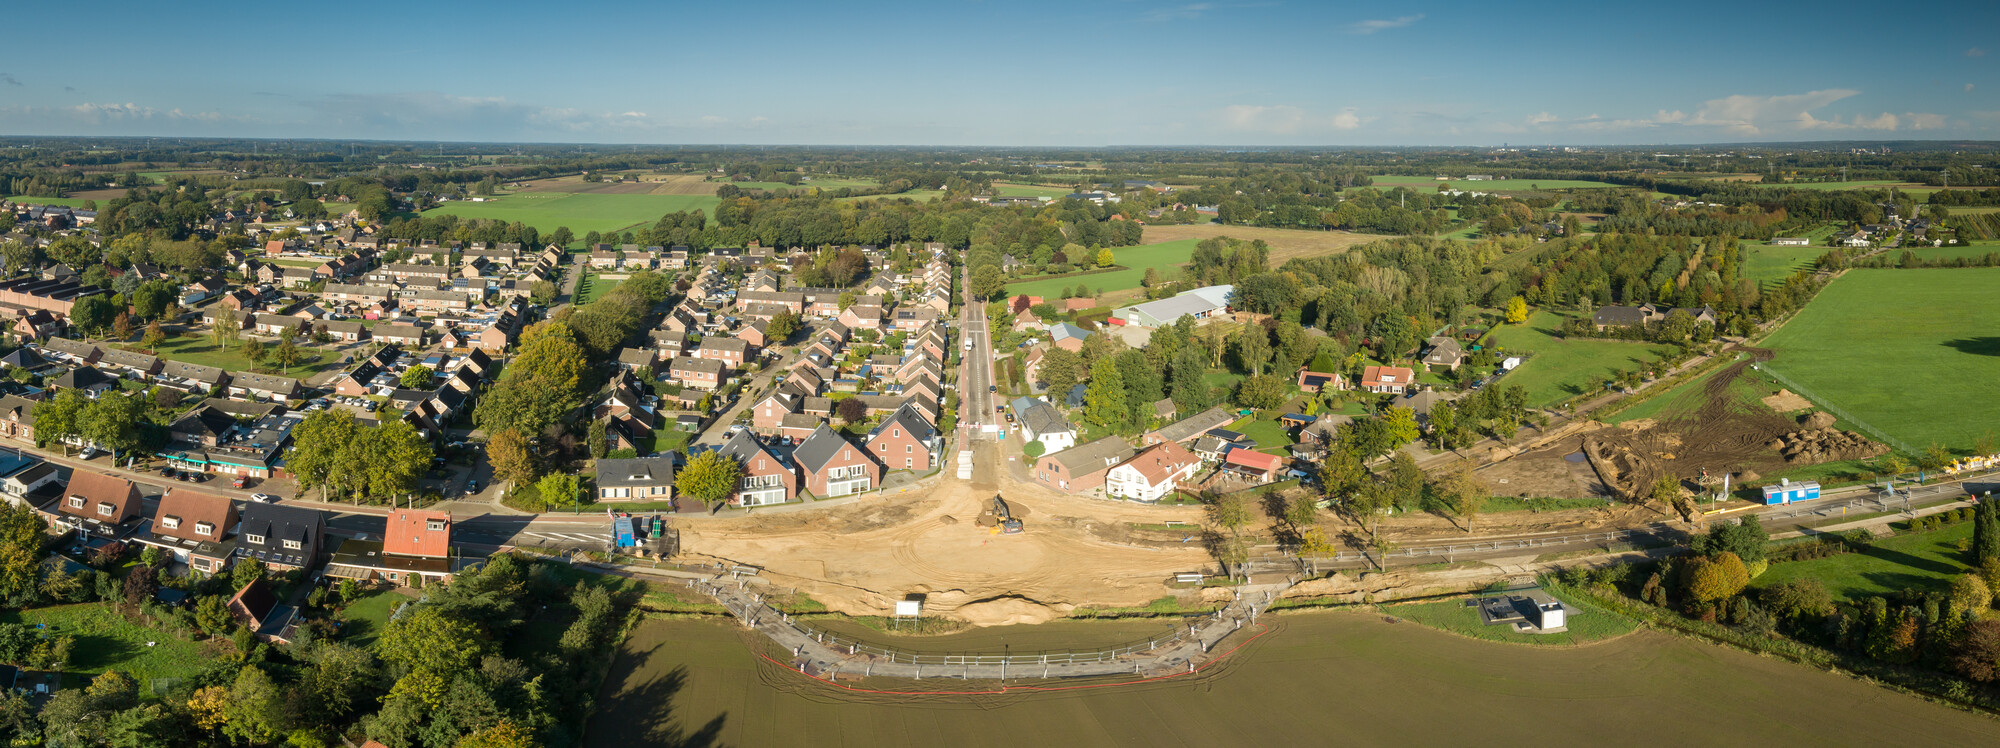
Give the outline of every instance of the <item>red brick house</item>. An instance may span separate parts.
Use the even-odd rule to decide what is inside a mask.
[[[732,506],[756,506],[782,503],[792,500],[796,495],[799,479],[793,467],[770,452],[747,431],[739,431],[717,451],[725,456],[735,460],[743,467],[737,491],[728,499]]]
[[[935,453],[940,445],[936,429],[912,405],[904,404],[884,419],[870,434],[867,443],[869,453],[887,469],[926,472],[932,469],[935,462]]]
[[[858,447],[822,423],[816,430],[793,451],[793,459],[800,471],[804,488],[820,498],[825,498],[861,493],[880,487],[881,468],[864,449]]]

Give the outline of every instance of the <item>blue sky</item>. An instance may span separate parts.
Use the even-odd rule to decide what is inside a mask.
[[[88,27],[15,34],[0,58],[0,135],[73,134],[560,142],[1001,145],[1421,145],[1677,143],[1847,139],[2000,139],[2000,2],[1960,1],[1912,7],[1869,3],[1378,3],[1101,0],[933,2],[489,2],[207,3],[118,2],[92,5]]]

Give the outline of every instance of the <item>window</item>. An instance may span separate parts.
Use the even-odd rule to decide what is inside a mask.
[[[160,517],[160,525],[165,528],[170,529],[177,529],[180,524],[180,517],[168,515]]]
[[[909,469],[913,468],[913,458],[905,458],[905,468]]]
[[[298,550],[302,549],[302,542],[297,540],[286,540],[282,542],[284,548],[292,550]]]
[[[113,516],[115,511],[115,505],[107,502],[98,503],[97,510],[99,515],[107,517]]]
[[[71,496],[68,501],[71,508],[81,508],[86,504],[86,499],[81,496]]]
[[[263,545],[266,541],[266,537],[262,535],[245,534],[245,538],[247,542],[253,545]]]
[[[436,519],[427,520],[427,530],[434,532],[444,531],[448,523],[444,520]]]
[[[912,454],[914,450],[913,449],[913,445],[906,445],[906,454]]]
[[[892,437],[901,437],[901,432],[899,428],[892,430]]]
[[[215,527],[211,522],[198,522],[195,526],[196,533],[200,535],[213,535]]]

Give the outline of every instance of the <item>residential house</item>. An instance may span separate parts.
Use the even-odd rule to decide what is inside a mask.
[[[674,493],[675,455],[670,452],[657,457],[615,459],[605,458],[596,459],[598,500],[604,502],[629,501],[643,501],[656,502],[671,501]]]
[[[703,340],[695,355],[700,358],[721,361],[731,369],[742,367],[751,354],[748,342],[736,338],[716,336],[711,336]]]
[[[1167,425],[1143,435],[1142,446],[1149,446],[1165,442],[1187,443],[1207,432],[1233,422],[1237,417],[1233,412],[1221,407],[1216,407]]]
[[[230,398],[277,402],[285,402],[300,398],[303,388],[299,380],[287,377],[247,372],[236,372],[230,375],[227,393]]]
[[[827,498],[862,493],[880,486],[881,468],[864,449],[857,447],[823,423],[793,450],[792,459],[801,471],[804,487],[818,497]]]
[[[411,584],[447,581],[460,565],[451,548],[452,517],[448,512],[405,509],[396,509],[385,518],[385,528],[380,541],[344,540],[328,565],[327,576],[368,581],[386,581],[399,584]]]
[[[866,443],[869,451],[886,469],[925,472],[931,470],[935,463],[936,452],[942,447],[936,427],[907,402],[894,411],[872,430]]]
[[[719,386],[727,371],[727,366],[720,360],[688,356],[673,358],[669,365],[668,378],[684,386],[705,389],[714,389]]]
[[[1428,350],[1421,361],[1434,371],[1440,368],[1454,371],[1468,357],[1460,345],[1454,338],[1447,336],[1437,336],[1427,340]]]
[[[82,366],[66,372],[48,385],[53,389],[75,389],[89,397],[94,398],[105,392],[118,387],[117,379],[91,366]]]
[[[1343,375],[1336,373],[1310,371],[1308,367],[1301,367],[1296,383],[1299,388],[1304,392],[1316,394],[1330,388],[1337,391],[1346,389]]]
[[[123,478],[84,470],[77,470],[71,473],[70,479],[54,509],[56,525],[104,537],[119,537],[126,534],[120,527],[130,521],[139,519],[143,512],[142,496],[135,484]]]
[[[12,394],[0,395],[0,436],[28,443],[35,443],[34,412],[36,401]]]
[[[1156,501],[1172,493],[1180,482],[1191,479],[1200,467],[1202,460],[1177,442],[1164,442],[1143,449],[1128,460],[1113,467],[1106,473],[1105,488],[1107,496],[1147,502]]]
[[[1383,366],[1370,366],[1365,368],[1360,383],[1360,388],[1365,391],[1377,393],[1399,394],[1416,382],[1414,371],[1405,367]]]
[[[1063,451],[1075,445],[1076,433],[1074,428],[1056,407],[1039,398],[1021,397],[1009,404],[1021,429],[1024,441],[1041,442],[1044,454],[1051,454]]]
[[[1033,479],[1059,491],[1075,494],[1093,490],[1102,487],[1111,468],[1133,456],[1136,450],[1124,439],[1117,436],[1110,436],[1039,457],[1033,465]]]
[[[233,544],[225,543],[228,533],[238,525],[238,511],[232,501],[225,497],[183,488],[172,488],[160,499],[149,527],[143,529],[137,539],[143,543],[160,547],[173,554],[174,560],[204,573],[215,574],[229,567],[234,555]]]
[[[1281,457],[1248,449],[1230,449],[1224,456],[1221,467],[1224,471],[1259,484],[1268,483],[1276,480],[1283,467],[1284,462]]]
[[[100,367],[114,371],[122,377],[142,382],[149,381],[160,373],[164,367],[162,360],[156,356],[117,349],[104,349],[99,360]]]
[[[238,559],[255,558],[269,570],[280,572],[313,567],[322,542],[324,527],[324,515],[316,510],[274,503],[249,502],[242,511],[236,539],[236,554]]]

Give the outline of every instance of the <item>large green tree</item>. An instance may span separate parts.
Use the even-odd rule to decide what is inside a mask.
[[[1102,426],[1123,427],[1130,419],[1131,413],[1127,405],[1125,386],[1122,374],[1113,358],[1099,358],[1091,368],[1085,398],[1085,417],[1089,422]]]
[[[736,490],[741,474],[741,465],[717,451],[711,450],[694,456],[676,473],[675,488],[680,494],[703,502],[711,507],[726,499]]]

